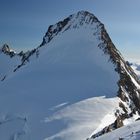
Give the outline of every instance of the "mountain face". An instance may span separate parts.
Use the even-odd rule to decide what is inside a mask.
[[[47,32],[44,37],[43,41],[39,47],[25,53],[18,54],[8,59],[14,61],[8,77],[3,79],[0,85],[0,121],[1,128],[0,137],[4,140],[14,139],[25,140],[60,140],[80,140],[93,139],[138,119],[140,111],[140,83],[138,78],[130,66],[125,61],[112,42],[103,24],[92,14],[86,11],[81,11],[49,27]],[[9,49],[6,45],[2,55],[9,54]],[[15,57],[19,57],[18,61],[15,66]]]

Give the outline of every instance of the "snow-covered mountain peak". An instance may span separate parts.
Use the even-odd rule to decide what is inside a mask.
[[[113,123],[106,127],[100,132],[96,134],[93,134],[93,137],[103,133],[105,130],[105,133],[111,129],[115,129],[122,126],[124,120],[131,117],[137,113],[140,113],[140,89],[139,80],[133,70],[129,67],[120,53],[116,48],[108,34],[103,24],[92,14],[86,11],[81,11],[77,13],[72,15],[67,18],[49,27],[47,32],[43,39],[41,46],[45,46],[53,52],[57,50],[54,58],[56,59],[56,55],[61,56],[56,61],[65,59],[64,63],[72,63],[77,61],[79,55],[78,64],[81,60],[84,66],[84,60],[88,64],[82,57],[83,55],[85,59],[89,55],[92,59],[95,65],[100,67],[100,69],[106,69],[109,73],[113,75],[116,80],[116,89],[114,88],[112,89],[118,90],[113,94],[117,96],[122,100],[119,104],[120,108],[122,108],[123,112],[116,110],[115,114],[117,114],[116,119]],[[99,72],[96,76],[98,77],[96,82],[100,81],[99,79],[102,77],[99,68],[98,71]],[[107,79],[103,78],[102,80],[107,83],[113,86],[113,80],[111,83],[111,80],[107,82]],[[71,51],[69,61],[66,61],[68,56]],[[89,53],[81,53],[81,49]],[[93,47],[91,50],[89,43],[93,43],[91,46]],[[109,64],[103,61],[109,61]],[[110,96],[110,94],[106,94],[106,96]],[[89,52],[93,54],[90,56]],[[100,53],[103,54],[101,58]],[[119,78],[116,77],[118,73]],[[98,86],[96,85],[95,91]],[[63,50],[69,50],[67,52]],[[112,94],[114,92],[110,90]],[[102,93],[99,90],[98,93]],[[51,58],[54,54],[50,56]],[[106,85],[105,87],[110,87]],[[81,41],[80,43],[79,45],[79,41]],[[54,43],[58,43],[57,45]],[[112,65],[110,68],[110,64]],[[101,52],[97,51],[100,50]],[[86,48],[83,47],[86,46]]]
[[[15,139],[17,137],[26,140],[31,139],[36,140],[40,139],[53,140],[57,139],[66,140],[84,140],[87,138],[95,138],[99,136],[123,126],[131,120],[135,120],[138,119],[140,112],[140,88],[139,81],[135,73],[122,57],[120,53],[116,48],[108,34],[103,24],[92,14],[86,11],[80,11],[49,27],[47,32],[44,37],[41,45],[34,49],[25,53],[22,52],[11,59],[12,64],[7,71],[9,78],[2,77],[2,84],[0,84],[1,93],[0,104],[0,114],[3,114],[1,124],[3,125],[6,121],[6,126],[9,131],[8,135],[3,133],[2,136]],[[13,124],[13,119],[20,126],[17,132],[13,134],[13,130],[10,129]],[[9,67],[9,57],[1,56],[1,61],[5,60]],[[4,46],[5,50],[9,50],[8,46]],[[24,123],[30,130],[24,128]],[[7,131],[5,127],[2,127],[3,131]],[[7,68],[6,64],[2,72]],[[6,116],[15,116],[11,118]],[[109,97],[105,99],[103,96]],[[21,132],[24,132],[21,137]],[[11,113],[9,114],[9,109]]]
[[[64,21],[59,21],[59,22],[53,25],[50,25],[47,32],[46,33],[46,34],[43,39],[43,41],[40,46],[46,45],[45,44],[50,42],[53,37],[54,37],[61,32],[61,33],[66,31],[70,29],[74,29],[79,28],[82,26],[87,27],[88,24],[88,26],[90,25],[94,27],[95,27],[95,22],[98,29],[99,26],[103,26],[103,24],[101,24],[101,23],[93,14],[86,11],[80,11],[75,14],[71,15],[63,20]]]
[[[87,24],[93,24],[94,22],[97,23],[95,22],[102,23],[96,18],[98,17],[94,16],[95,15],[87,11],[81,11],[77,12],[76,14],[74,14],[71,16],[69,17],[73,17],[71,19],[72,22],[70,23],[76,24],[73,22],[77,21],[78,24],[78,21],[80,25],[83,25],[84,23]]]

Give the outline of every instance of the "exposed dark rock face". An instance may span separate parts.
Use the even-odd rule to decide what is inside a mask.
[[[65,26],[66,24],[67,26],[67,24],[70,20],[72,16],[73,15],[70,16],[62,21],[61,21],[57,23],[56,22],[56,26],[55,24],[56,28],[54,28],[54,25],[50,25],[47,32],[46,31],[46,35],[43,37],[43,41],[39,47],[40,47],[46,44],[47,43],[49,43],[53,37],[57,35]]]
[[[25,52],[25,54],[23,51],[18,54],[21,58],[21,64],[20,64],[15,68],[13,72],[16,72],[17,70],[28,62],[29,62],[29,58],[33,55],[34,55],[35,53],[37,58],[39,54],[39,50],[37,49],[33,49],[33,50]]]
[[[0,51],[7,55],[9,55],[11,58],[17,54],[12,50],[10,48],[7,44],[5,44],[1,47]]]
[[[125,61],[122,57],[121,55],[112,42],[104,27],[103,25],[101,33],[102,35],[102,39],[106,45],[107,46],[103,49],[106,54],[110,55],[110,60],[115,64],[116,68],[115,70],[119,73],[120,77],[120,80],[118,82],[119,89],[118,94],[118,98],[119,96],[121,100],[128,103],[130,108],[131,108],[133,113],[135,113],[137,110],[140,114],[140,91],[137,86],[136,86],[132,80],[133,78],[139,85],[140,83],[140,82],[137,76],[132,69]],[[131,103],[129,102],[131,99]]]

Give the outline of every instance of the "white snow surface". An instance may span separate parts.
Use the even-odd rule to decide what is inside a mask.
[[[0,134],[0,139],[5,140],[13,139],[14,140],[84,140],[90,136],[93,133],[102,128],[106,125],[112,123],[115,119],[114,112],[118,107],[118,98],[112,98],[117,95],[118,87],[117,83],[119,79],[118,73],[114,70],[115,68],[114,64],[109,60],[109,56],[104,54],[102,50],[98,48],[98,45],[103,42],[100,39],[100,29],[97,23],[84,25],[74,29],[72,28],[64,32],[62,31],[50,41],[51,42],[41,48],[39,58],[31,57],[30,62],[17,71],[11,76],[7,78],[4,82],[0,83],[0,117],[9,115],[12,121],[6,121],[6,119],[2,119],[2,121],[7,123],[0,123],[0,131],[5,133]],[[96,96],[105,96],[109,98],[98,97]],[[18,119],[20,115],[23,119]],[[73,22],[77,23],[79,22],[74,20]]]
[[[134,71],[138,76],[140,79],[140,59],[139,61],[135,61],[131,63],[133,64],[131,66]]]
[[[65,121],[66,128],[61,130],[61,131],[52,136],[45,139],[46,140],[62,139],[65,140],[77,140],[77,139],[81,140],[85,140],[94,132],[95,133],[104,128],[105,126],[110,124],[113,123],[116,118],[114,115],[115,112],[117,108],[119,108],[118,104],[119,100],[118,98],[112,98],[108,99],[103,97],[96,97],[94,98],[86,99],[86,100],[76,103],[61,110],[55,113],[50,117],[46,118],[45,121],[47,124],[52,122],[55,121],[56,121],[57,124],[59,119],[59,121],[61,120]]]
[[[2,80],[6,75],[6,77],[9,76],[12,72],[13,74],[13,71],[21,62],[19,55],[18,57],[17,55],[11,58],[10,57],[10,56],[5,54],[2,52],[0,52],[0,80]]]
[[[94,140],[140,140],[140,121],[136,121],[138,122],[135,122],[129,125],[121,127],[121,128],[115,130],[104,135],[94,139]],[[89,139],[92,140],[93,140],[93,139]]]

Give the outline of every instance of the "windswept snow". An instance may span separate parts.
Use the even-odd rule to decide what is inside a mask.
[[[55,127],[56,125],[55,124],[62,126],[62,123],[65,127],[59,132],[59,131],[54,135],[45,139],[46,140],[54,140],[58,139],[65,140],[86,140],[91,134],[97,130],[98,131],[103,128],[107,125],[111,124],[116,119],[114,115],[115,112],[117,108],[119,108],[118,104],[119,100],[118,98],[112,98],[108,99],[103,97],[97,97],[95,98],[87,99],[78,103],[74,104],[63,109],[55,113],[51,116],[45,119],[46,125],[52,123]]]
[[[27,122],[26,118],[22,116],[14,115],[13,116],[9,114],[5,114],[7,115],[1,115],[0,122],[0,139],[5,140],[22,140],[23,137],[26,138],[25,136],[28,130],[27,123]]]
[[[65,103],[62,103],[51,108],[49,109],[51,110],[61,109],[60,108],[62,109],[63,106],[64,108],[67,104],[68,106],[68,102],[63,102]]]

